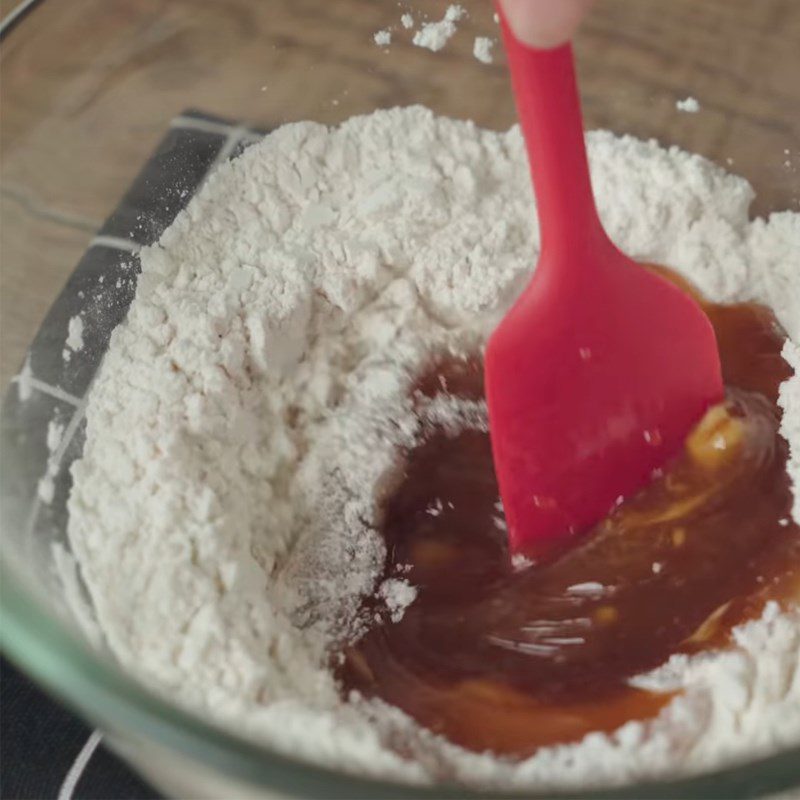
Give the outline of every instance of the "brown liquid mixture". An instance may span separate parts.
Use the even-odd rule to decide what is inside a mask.
[[[387,617],[348,650],[339,674],[345,692],[353,689],[401,708],[422,725],[469,749],[523,758],[542,746],[577,741],[591,731],[612,731],[629,720],[653,717],[671,697],[629,687],[626,679],[662,663],[672,654],[725,645],[732,626],[759,615],[768,598],[791,603],[800,596],[800,531],[789,517],[792,498],[786,469],[787,445],[778,434],[777,388],[792,372],[779,354],[784,340],[770,311],[754,305],[705,305],[719,342],[727,391],[726,403],[712,409],[688,438],[685,452],[638,495],[628,500],[578,542],[544,563],[514,567],[508,554],[488,434],[470,429],[454,435],[436,429],[406,457],[400,483],[384,501],[383,533],[388,553],[384,577],[404,577],[418,589],[418,597],[395,625]],[[443,391],[466,398],[483,397],[481,364],[478,360],[442,362],[419,380],[414,393],[419,404]],[[373,615],[381,611],[374,600],[363,609]]]

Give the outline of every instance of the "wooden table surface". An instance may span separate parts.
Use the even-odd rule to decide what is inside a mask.
[[[0,389],[14,376],[37,326],[101,222],[116,203],[173,116],[190,107],[264,127],[299,118],[334,124],[354,113],[417,102],[491,128],[506,128],[514,119],[501,53],[489,67],[478,63],[471,54],[475,35],[497,36],[489,0],[464,0],[469,14],[448,46],[437,55],[410,45],[411,34],[399,25],[400,14],[410,10],[417,19],[440,19],[448,3],[440,0],[171,0],[45,0],[4,40],[0,53]],[[587,126],[629,132],[699,152],[749,178],[758,191],[754,213],[800,207],[800,2],[794,0],[599,0],[576,42]],[[702,103],[699,114],[678,113],[674,103],[691,94]],[[375,46],[371,35],[391,24],[394,40],[387,50]],[[0,0],[3,15],[17,3]]]

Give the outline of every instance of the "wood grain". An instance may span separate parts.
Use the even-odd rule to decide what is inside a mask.
[[[25,352],[47,310],[55,299],[72,269],[79,260],[91,237],[89,232],[34,213],[22,202],[5,194],[0,199],[0,218],[3,224],[0,240],[0,335],[2,342],[0,349],[0,383],[4,388],[18,370]]]
[[[398,23],[401,12],[410,11],[418,20],[442,18],[447,1],[342,0],[46,0],[5,41],[1,53],[0,189],[9,202],[3,204],[2,386],[44,311],[40,297],[51,297],[77,261],[74,248],[111,210],[173,117],[189,106],[265,128],[304,118],[331,124],[375,108],[421,102],[436,110],[500,130],[515,119],[501,53],[492,66],[481,65],[471,54],[475,35],[497,36],[489,0],[465,0],[469,15],[444,51],[434,54],[411,45],[411,34]],[[576,42],[587,125],[654,138],[701,153],[747,176],[758,190],[756,214],[799,205],[798,149],[800,138],[800,2],[790,0],[599,0]],[[677,113],[674,103],[689,94],[701,100],[700,114]],[[388,50],[375,46],[372,33],[388,25],[394,34]]]

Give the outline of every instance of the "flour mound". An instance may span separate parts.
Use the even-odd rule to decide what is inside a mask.
[[[412,410],[408,390],[436,352],[474,352],[528,278],[539,244],[520,131],[491,132],[414,107],[354,118],[334,129],[311,123],[286,125],[217,170],[157,244],[142,251],[138,289],[126,321],[116,329],[88,402],[86,450],[74,465],[68,537],[105,641],[124,668],[165,696],[276,749],[350,771],[422,782],[443,777],[490,786],[577,785],[698,769],[800,740],[800,615],[768,608],[763,619],[741,627],[730,652],[673,660],[645,680],[686,690],[652,723],[631,722],[610,736],[595,734],[572,746],[545,749],[520,764],[466,752],[419,729],[402,713],[379,703],[340,699],[329,669],[330,646],[363,630],[356,613],[362,595],[377,590],[385,549],[377,532],[377,496],[402,449],[416,443],[425,423]],[[749,222],[750,185],[695,155],[597,131],[587,137],[598,206],[611,237],[632,257],[678,268],[714,301],[762,300],[771,304],[792,338],[785,357],[800,368],[800,216],[789,213]],[[800,378],[782,386],[783,432],[792,445],[791,475],[800,477]],[[414,588],[399,582],[378,590],[395,616],[414,598]],[[473,418],[481,408],[431,406],[431,419]]]

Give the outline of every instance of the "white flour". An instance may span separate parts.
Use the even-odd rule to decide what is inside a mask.
[[[83,348],[84,340],[83,341],[84,326],[82,318],[78,315],[69,319],[68,326],[68,333],[65,344],[68,349],[72,351],[78,351]]]
[[[391,31],[387,29],[382,30],[378,31],[374,34],[373,38],[375,42],[378,46],[388,46],[391,42]]]
[[[62,356],[65,362],[69,361],[73,352],[80,351],[83,347],[83,339],[84,327],[82,318],[78,315],[69,319],[67,336],[65,342],[65,346],[62,352]]]
[[[495,43],[491,38],[479,36],[475,38],[473,48],[473,56],[484,64],[491,64],[493,61],[492,50]]]
[[[400,712],[377,703],[342,702],[326,665],[327,649],[339,636],[355,634],[354,612],[363,593],[373,591],[385,553],[375,525],[375,491],[395,464],[396,447],[413,443],[422,423],[411,413],[406,391],[434,350],[474,351],[527,278],[539,247],[532,197],[520,132],[492,133],[415,107],[351,119],[336,130],[308,122],[283,127],[216,172],[158,243],[142,251],[142,275],[126,322],[117,329],[89,400],[85,454],[74,466],[68,535],[106,641],[123,666],[166,696],[285,752],[356,772],[424,782],[442,777],[492,786],[621,782],[645,775],[696,770],[800,741],[800,611],[784,615],[771,605],[762,619],[738,629],[736,650],[689,659],[680,656],[640,682],[686,689],[653,723],[630,722],[612,736],[593,734],[578,744],[542,750],[521,764],[468,753],[419,730]],[[593,132],[588,143],[597,198],[608,232],[633,257],[678,268],[715,301],[758,299],[770,303],[795,341],[800,341],[800,215],[785,213],[749,223],[750,186],[699,157],[607,132]],[[800,478],[800,378],[783,385],[784,433],[793,445],[792,475]],[[403,580],[379,588],[393,615],[400,615],[416,591]],[[432,419],[480,411],[439,403],[427,410]],[[800,368],[800,347],[789,343],[785,357]],[[388,742],[401,742],[408,757],[399,756]],[[69,579],[69,562],[61,553],[58,560]]]
[[[700,110],[700,106],[699,102],[695,97],[690,96],[676,102],[676,108],[680,111],[688,113],[698,113]]]
[[[441,21],[424,24],[414,36],[412,41],[414,45],[429,49],[435,52],[441,50],[457,30],[456,23],[463,18],[466,12],[462,6],[454,4],[448,7],[444,17]]]

